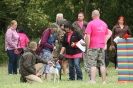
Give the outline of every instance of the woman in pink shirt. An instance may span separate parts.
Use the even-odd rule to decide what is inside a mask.
[[[18,44],[18,48],[22,49],[22,52],[20,53],[23,53],[23,50],[28,46],[29,40],[28,36],[26,34],[22,28],[19,28],[18,31],[19,39]]]
[[[8,74],[17,74],[17,58],[19,56],[15,53],[19,52],[17,50],[18,46],[18,42],[19,36],[16,31],[17,25],[17,21],[13,20],[12,20],[9,26],[5,35],[5,49],[7,52],[8,58],[9,56],[8,70]]]

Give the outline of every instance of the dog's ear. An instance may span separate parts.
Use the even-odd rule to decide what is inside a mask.
[[[56,68],[55,64],[53,67]]]

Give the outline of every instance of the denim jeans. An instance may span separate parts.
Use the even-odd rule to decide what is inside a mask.
[[[75,58],[73,59],[69,59],[69,80],[75,80],[75,74],[77,76],[76,79],[78,80],[82,80],[83,79],[82,72],[80,66],[80,58]]]
[[[43,49],[41,54],[40,55],[41,58],[47,61],[51,60],[53,57],[52,56],[52,52],[48,50],[44,49]],[[45,70],[44,68],[44,73],[49,73],[49,69],[50,69],[49,65],[46,65],[44,66]]]
[[[18,55],[14,53],[14,50],[7,50],[7,54],[9,58],[8,67],[8,74],[17,74],[17,65]]]
[[[53,53],[49,50],[44,49],[43,49],[41,54],[40,52],[40,56],[42,59],[46,59],[44,60],[48,61],[52,59],[53,59],[52,54]]]

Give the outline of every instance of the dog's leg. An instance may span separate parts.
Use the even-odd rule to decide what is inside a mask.
[[[51,73],[48,73],[47,76],[47,81],[50,81],[51,79]]]
[[[56,80],[56,74],[53,74],[54,82],[55,84]]]
[[[62,65],[61,68],[59,71],[59,78],[61,81],[62,69]]]
[[[59,79],[59,74],[57,74],[57,80],[59,84],[60,77]]]

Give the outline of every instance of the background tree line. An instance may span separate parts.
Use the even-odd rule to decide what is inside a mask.
[[[91,19],[91,14],[92,10],[97,9],[99,9],[101,14],[101,18],[105,20],[109,26],[110,30],[115,24],[118,16],[122,15],[126,17],[127,23],[130,27],[132,31],[133,17],[132,13],[133,11],[133,1],[131,0],[0,0],[0,46],[0,63],[3,63],[7,58],[4,49],[4,35],[6,31],[6,28],[10,21],[14,19],[18,21],[18,24],[22,26],[30,37],[35,38],[39,37],[41,34],[42,28],[47,26],[49,23],[54,22],[55,22],[55,18],[56,14],[60,12],[63,13],[65,18],[72,21],[76,20],[77,14],[78,12],[82,11],[85,13],[85,17],[86,21],[90,21]]]

